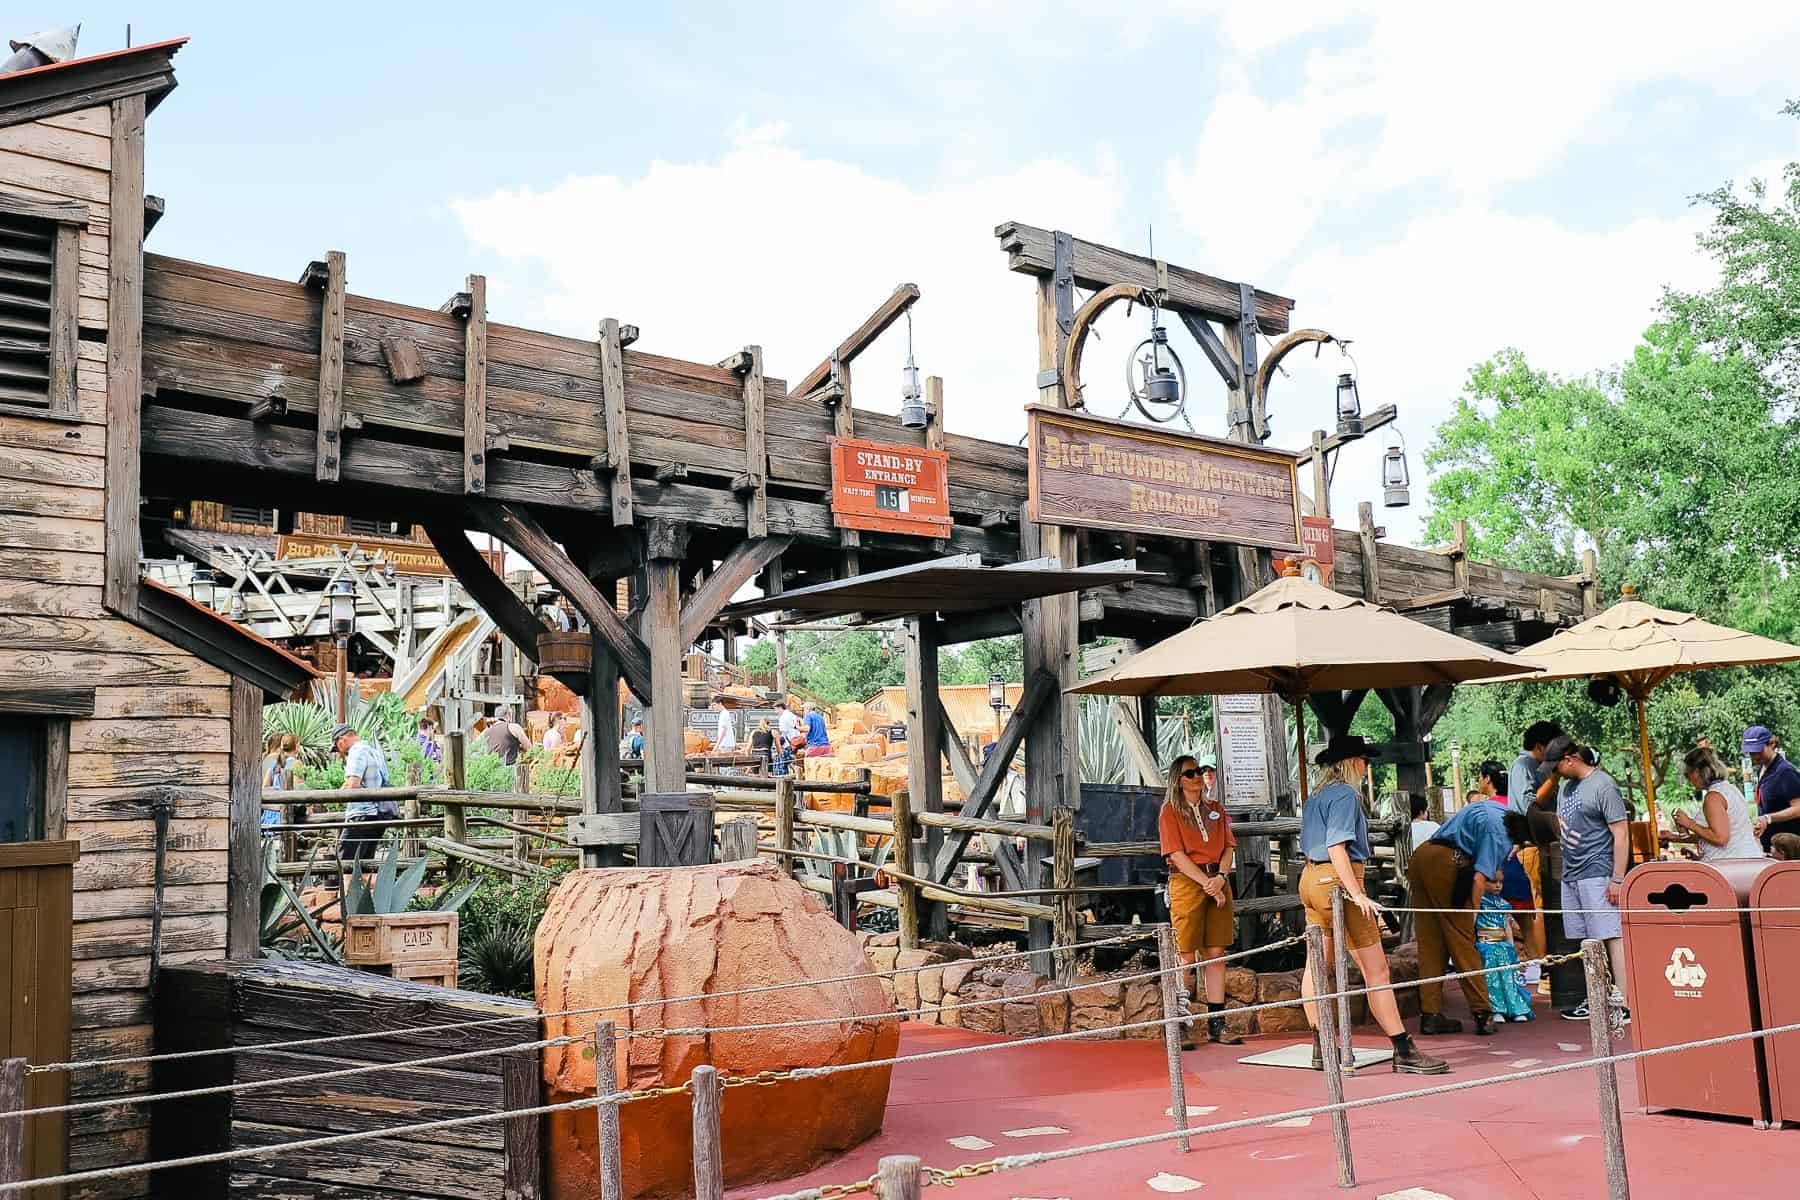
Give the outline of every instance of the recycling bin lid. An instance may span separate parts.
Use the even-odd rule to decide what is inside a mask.
[[[1762,927],[1800,927],[1800,861],[1771,861],[1757,878],[1749,902],[1753,924]]]
[[[1626,877],[1623,922],[1627,925],[1684,924],[1728,924],[1742,919],[1738,909],[1748,905],[1753,888],[1772,864],[1766,859],[1726,859],[1710,863],[1662,861],[1649,863],[1632,869]],[[1795,894],[1800,896],[1800,882],[1796,882]]]

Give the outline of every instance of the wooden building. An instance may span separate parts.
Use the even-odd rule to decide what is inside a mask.
[[[311,674],[301,662],[166,588],[139,582],[137,489],[143,236],[161,207],[144,196],[144,117],[173,85],[171,42],[0,77],[0,755],[10,767],[2,787],[7,845],[0,846],[0,898],[9,898],[10,985],[0,996],[0,1037],[11,1038],[4,1052],[43,1062],[145,1053],[153,1045],[149,988],[155,964],[255,953],[261,708],[265,697],[290,693]],[[74,1169],[137,1161],[147,1152],[149,1112],[127,1108],[75,1115],[67,1125],[66,1162]],[[146,1086],[146,1067],[68,1075],[73,1096],[114,1095]],[[47,1122],[31,1132],[32,1172],[51,1173],[64,1159],[63,1130]],[[32,1075],[31,1102],[54,1103],[65,1076]],[[130,1180],[91,1189],[83,1195],[142,1195],[148,1181]],[[161,899],[160,941],[152,940],[152,914]]]

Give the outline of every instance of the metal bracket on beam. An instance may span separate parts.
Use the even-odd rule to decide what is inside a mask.
[[[1074,257],[1072,236],[1065,231],[1053,231],[1053,285],[1056,295],[1056,320],[1063,337],[1067,338],[1073,332],[1074,296]]]
[[[440,313],[448,314],[459,320],[468,320],[473,308],[473,299],[471,293],[466,291],[462,291],[453,294],[439,309]]]
[[[683,480],[687,477],[689,467],[684,463],[669,463],[658,466],[655,470],[654,475],[655,482],[660,485],[665,485]]]
[[[752,356],[748,350],[741,350],[721,360],[716,364],[720,368],[740,375],[749,371],[752,364]]]
[[[1061,381],[1062,376],[1060,370],[1056,368],[1048,368],[1038,372],[1036,379],[1036,387],[1040,390],[1057,386]]]
[[[301,285],[309,290],[320,291],[326,287],[329,276],[328,264],[324,261],[315,260],[308,263],[298,280]]]

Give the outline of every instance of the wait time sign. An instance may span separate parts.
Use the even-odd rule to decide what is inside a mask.
[[[1198,435],[1184,434],[1043,406],[1029,406],[1029,505],[1033,521],[1256,546],[1294,553],[1301,541],[1294,454]]]
[[[939,538],[947,537],[953,525],[947,490],[947,451],[835,437],[831,439],[833,489],[832,510],[836,527]]]

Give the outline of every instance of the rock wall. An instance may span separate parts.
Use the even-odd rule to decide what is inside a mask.
[[[1122,1030],[1118,1027],[1161,1018],[1160,987],[1155,979],[1121,981],[1101,975],[1070,994],[1035,996],[1058,985],[1026,968],[1024,959],[1010,958],[990,965],[959,944],[933,941],[912,952],[899,950],[897,934],[863,934],[865,953],[876,972],[922,967],[918,972],[880,977],[881,985],[894,1009],[973,1003],[978,1007],[925,1012],[910,1019],[1012,1037],[1086,1031],[1126,1038],[1161,1038],[1160,1026]],[[1299,1006],[1234,1013],[1253,1004],[1297,999],[1300,995],[1299,970],[1260,972],[1244,966],[1227,965],[1225,984],[1227,1028],[1240,1035],[1297,1033],[1308,1028]],[[1416,947],[1408,943],[1390,954],[1390,974],[1397,983],[1418,978]],[[1403,1017],[1418,1015],[1417,991],[1408,989],[1397,993]],[[1352,1020],[1360,1025],[1369,1019],[1365,997],[1351,1000]],[[1351,964],[1351,988],[1362,987],[1360,972]],[[1204,1016],[1204,1004],[1191,1004],[1197,1016]],[[1148,967],[1114,974],[1136,975]]]

